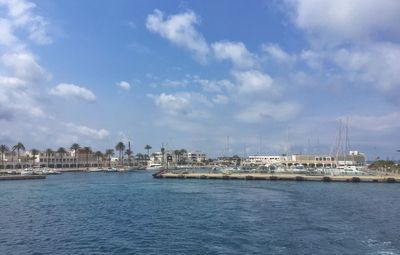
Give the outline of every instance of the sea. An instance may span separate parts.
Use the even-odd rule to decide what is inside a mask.
[[[400,185],[379,183],[338,183],[274,181],[153,179],[149,171],[122,173],[68,173],[50,176],[43,180],[9,181],[0,181],[0,254],[189,254],[400,254]]]

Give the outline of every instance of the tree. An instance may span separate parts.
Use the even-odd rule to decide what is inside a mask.
[[[149,151],[153,148],[149,145],[147,145],[143,148],[146,150],[147,150],[147,159],[150,159],[150,156],[149,158],[150,154]]]
[[[105,153],[105,155],[108,159],[109,163],[109,167],[111,167],[111,158],[114,154],[114,150],[112,149],[107,149]]]
[[[2,164],[2,169],[4,169],[4,159],[5,153],[9,151],[9,148],[5,145],[0,145],[1,160]]]
[[[88,169],[89,165],[89,154],[92,153],[92,149],[89,147],[87,146],[83,148],[83,150],[86,156],[86,165],[85,165]]]
[[[35,165],[36,156],[40,153],[39,150],[35,149],[33,149],[31,150],[32,158],[31,156],[32,162],[32,166],[36,166]]]
[[[65,148],[64,147],[60,147],[57,151],[57,152],[60,157],[61,165],[61,169],[63,169],[63,157],[67,152]]]
[[[75,168],[76,166],[79,170],[79,162],[77,162],[77,156],[81,147],[80,146],[79,144],[75,143],[70,147],[71,148],[69,149],[74,151],[74,158]]]
[[[46,151],[47,159],[47,166],[49,169],[49,166],[50,156],[55,152],[51,149],[49,147]]]
[[[179,164],[180,160],[180,150],[174,150],[173,153],[174,154],[176,159],[176,163]]]
[[[187,154],[187,150],[185,149],[181,149],[180,152],[181,160],[181,164],[184,160],[186,162],[185,158],[186,159],[187,158],[182,157],[186,154]]]
[[[161,147],[162,161],[162,166],[164,166],[165,151],[165,148],[163,147]]]
[[[131,156],[133,153],[134,152],[130,149],[127,149],[125,152],[125,153],[128,157],[128,163],[130,167],[131,164]]]
[[[115,147],[115,148],[119,153],[119,160],[123,165],[123,153],[125,149],[125,146],[123,142],[119,142]]]
[[[103,156],[103,153],[101,151],[97,151],[96,150],[95,155],[97,159],[97,167],[99,167],[99,162],[100,158],[104,157]]]
[[[25,151],[25,149],[24,145],[20,142],[17,143],[17,144],[13,146],[13,150],[17,150],[18,163],[19,167],[20,168],[21,168],[20,159],[20,150]]]

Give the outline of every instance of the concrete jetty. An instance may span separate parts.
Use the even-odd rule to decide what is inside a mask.
[[[46,177],[46,175],[1,175],[0,177],[0,181],[17,180],[28,180],[41,179],[45,179]]]
[[[161,172],[153,175],[154,178],[179,179],[210,179],[233,180],[255,180],[278,181],[309,181],[332,182],[352,182],[356,183],[360,182],[379,183],[400,183],[400,176],[372,176],[368,175],[364,176],[333,176],[315,175],[293,174],[285,174],[281,173],[277,174],[265,173],[233,173],[229,174],[217,173],[189,173],[167,172]]]

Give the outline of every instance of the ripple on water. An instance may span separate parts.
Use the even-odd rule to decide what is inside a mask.
[[[313,183],[203,180],[160,180],[151,178],[150,173],[140,172],[126,174],[80,173],[51,176],[46,180],[15,182],[8,182],[0,186],[0,254],[281,254],[399,254],[400,244],[398,238],[400,231],[398,216],[400,195],[396,186],[377,184],[366,185]]]

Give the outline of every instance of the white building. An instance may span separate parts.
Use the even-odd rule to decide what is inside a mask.
[[[265,165],[280,164],[287,160],[287,156],[271,156],[265,155],[263,156],[250,156],[246,159],[244,160],[243,164],[248,165]]]

